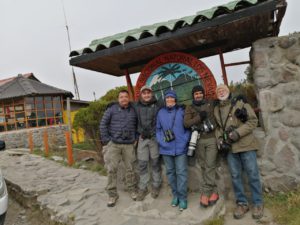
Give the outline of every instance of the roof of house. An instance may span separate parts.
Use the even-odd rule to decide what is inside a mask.
[[[287,6],[286,0],[236,0],[223,5],[217,6],[210,9],[200,11],[193,15],[160,23],[144,26],[111,36],[93,40],[88,47],[70,52],[70,65],[118,76],[124,75],[124,70],[128,69],[130,73],[139,72],[145,64],[158,55],[169,52],[179,51],[189,53],[199,58],[218,54],[218,51],[227,52],[242,48],[249,47],[255,41],[264,37],[277,36],[279,32],[279,28]]]
[[[0,80],[0,86],[4,85],[6,83],[11,81],[12,80],[17,78],[17,76],[13,77],[11,77],[4,79]],[[39,81],[34,75],[33,73],[28,73],[24,74],[21,74],[23,77],[31,79],[38,81]]]
[[[43,83],[36,79],[37,80],[21,75],[19,75],[1,85],[0,86],[0,100],[19,97],[26,96],[45,95],[49,95],[58,94],[63,95],[67,97],[73,97],[73,94],[71,92],[51,86]]]

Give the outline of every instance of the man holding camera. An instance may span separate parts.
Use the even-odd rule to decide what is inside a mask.
[[[153,95],[151,88],[147,86],[143,86],[140,91],[140,98],[135,107],[138,119],[138,129],[139,137],[137,153],[140,180],[139,183],[139,190],[137,198],[138,201],[142,201],[148,193],[148,186],[150,179],[148,168],[149,162],[151,162],[152,170],[152,184],[151,195],[153,198],[157,198],[159,194],[160,187],[162,182],[161,173],[161,167],[159,155],[158,146],[155,136],[156,126],[156,116],[158,111],[160,107],[157,100]]]
[[[119,163],[123,160],[126,171],[125,179],[128,190],[132,199],[136,200],[137,196],[136,189],[136,182],[134,170],[134,162],[136,161],[135,152],[135,145],[137,137],[136,131],[137,121],[137,116],[134,108],[129,101],[129,94],[127,90],[121,90],[118,95],[118,103],[113,104],[107,108],[102,118],[100,125],[101,138],[103,145],[103,152],[105,164],[108,175],[108,182],[106,188],[109,198],[107,205],[109,207],[114,207],[118,199],[117,186],[117,174]]]
[[[226,155],[229,168],[231,174],[233,187],[235,195],[237,206],[233,214],[234,218],[239,219],[243,217],[249,210],[248,200],[247,199],[244,191],[242,175],[242,170],[246,173],[252,197],[253,208],[252,215],[253,219],[260,219],[263,215],[263,205],[262,190],[256,156],[256,151],[258,148],[258,144],[252,132],[256,128],[258,120],[251,106],[241,97],[232,98],[229,89],[226,85],[219,85],[216,90],[217,97],[219,101],[214,110],[214,114],[216,118],[217,124],[216,135],[219,149],[222,154]]]
[[[196,85],[192,90],[192,94],[193,100],[192,104],[186,107],[185,112],[184,120],[184,124],[186,128],[191,128],[193,132],[199,133],[197,140],[190,140],[196,142],[194,146],[196,146],[195,153],[198,162],[201,167],[201,171],[202,179],[200,183],[201,196],[200,197],[200,205],[204,207],[208,206],[213,205],[218,201],[219,197],[217,190],[216,181],[216,175],[217,153],[218,153],[215,135],[214,134],[215,127],[216,125],[213,113],[214,105],[211,100],[205,99],[204,90],[201,85]],[[187,155],[193,156],[192,151]],[[191,147],[190,150],[194,150]]]

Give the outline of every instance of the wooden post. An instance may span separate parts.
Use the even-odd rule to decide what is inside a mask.
[[[29,145],[30,153],[33,153],[34,144],[33,143],[33,138],[32,131],[30,131],[28,136],[29,140]]]
[[[126,69],[125,72],[126,79],[128,91],[130,96],[130,100],[133,101],[134,99],[134,91],[131,80],[128,69]]]
[[[225,66],[223,54],[221,49],[219,49],[219,54],[221,65],[222,71],[222,75],[224,83],[224,84],[228,85],[228,81],[226,72],[226,68]]]
[[[49,151],[48,138],[48,134],[46,129],[43,134],[43,138],[45,151],[45,156],[48,157],[49,155]]]
[[[67,148],[67,152],[68,164],[70,166],[72,166],[74,162],[73,157],[72,146],[71,142],[70,131],[65,131],[65,136]]]
[[[71,113],[70,99],[71,98],[67,97],[67,112],[68,126],[70,132],[72,132],[72,128]],[[70,137],[72,141],[72,134]]]

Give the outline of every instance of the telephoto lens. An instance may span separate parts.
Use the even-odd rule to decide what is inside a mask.
[[[188,148],[187,156],[191,156],[190,157],[194,156],[197,143],[197,141],[199,133],[197,130],[194,130],[192,133]]]

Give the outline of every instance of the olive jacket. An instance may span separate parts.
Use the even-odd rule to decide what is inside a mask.
[[[227,122],[225,128],[225,130],[231,126],[235,128],[241,138],[236,142],[232,144],[232,153],[243,152],[253,150],[258,150],[259,146],[257,141],[253,134],[253,130],[257,127],[258,120],[254,111],[250,105],[242,100],[236,100],[234,104],[232,100],[227,100],[223,101],[218,101],[214,109],[214,113],[217,123],[217,127],[215,133],[217,140],[222,139],[223,135],[222,123],[224,124],[227,117],[228,116]],[[248,117],[247,121],[243,123],[241,120],[236,117],[235,112],[237,109],[241,109],[244,107],[247,111]]]

